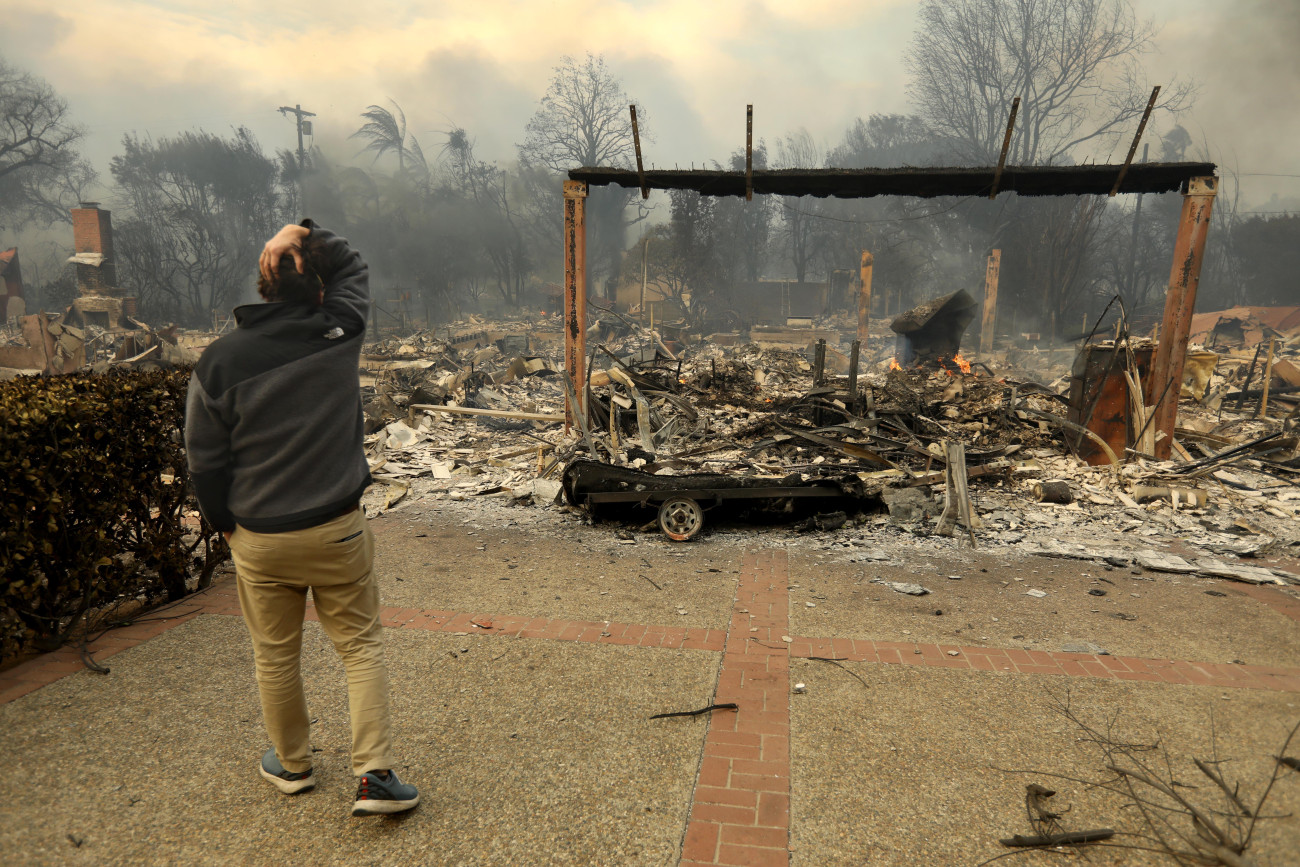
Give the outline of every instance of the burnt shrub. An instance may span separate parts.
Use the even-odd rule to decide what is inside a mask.
[[[0,384],[0,658],[7,658],[28,649],[53,650],[83,625],[88,613],[125,601],[155,602],[176,599],[210,582],[212,571],[227,553],[220,535],[205,523],[185,518],[194,508],[181,436],[189,369],[175,368],[145,371],[119,370],[44,378],[24,377]]]

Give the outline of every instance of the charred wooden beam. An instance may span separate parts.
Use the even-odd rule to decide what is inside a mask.
[[[1165,433],[1163,437],[1157,436],[1155,455],[1161,460],[1169,460],[1177,415],[1177,405],[1201,269],[1217,186],[1217,179],[1213,177],[1199,177],[1189,181],[1184,197],[1159,342],[1152,365],[1150,393],[1161,395],[1152,417],[1156,431]]]
[[[857,198],[892,195],[926,198],[944,196],[987,196],[992,168],[903,168],[859,169],[789,169],[752,171],[752,193],[773,195]],[[1083,165],[1079,166],[1005,167],[998,189],[1026,196],[1055,195],[1108,195],[1120,167],[1113,165]],[[697,169],[686,170],[646,170],[644,179],[649,189],[696,191],[703,195],[744,197],[747,172]],[[1179,191],[1192,178],[1212,176],[1217,167],[1212,163],[1182,162],[1178,163],[1144,163],[1131,166],[1118,190],[1123,193],[1155,193]],[[593,185],[614,185],[638,190],[641,181],[635,170],[600,167],[585,167],[569,171],[569,179]]]
[[[860,287],[858,303],[858,312],[857,337],[860,344],[865,347],[868,343],[869,319],[870,314],[874,257],[870,252],[863,250],[861,255],[860,272]]]
[[[858,396],[858,381],[860,358],[862,343],[860,340],[854,340],[851,345],[849,368],[848,395],[851,404],[856,404]]]
[[[585,200],[588,194],[588,185],[582,181],[570,180],[563,183],[564,221],[564,270],[565,274],[564,323],[566,371],[574,383],[581,384],[574,397],[578,407],[566,400],[566,413],[571,423],[576,413],[585,419],[585,408],[586,290],[585,279],[586,265]]]

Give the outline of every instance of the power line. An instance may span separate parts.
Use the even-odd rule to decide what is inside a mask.
[[[781,203],[782,207],[795,213],[812,218],[851,224],[872,224],[904,222],[927,219],[947,213],[955,209],[959,206],[978,197],[974,196],[967,196],[960,199],[950,207],[916,216],[879,219],[861,219],[843,218],[801,210],[783,201]]]
[[[205,115],[190,117],[182,117],[160,118],[137,123],[127,123],[120,126],[110,126],[102,124],[92,124],[84,127],[88,133],[99,133],[107,131],[115,132],[124,127],[132,129],[142,129],[146,132],[160,128],[171,128],[196,125],[214,121],[230,121],[249,118],[258,119],[270,117],[270,110],[264,113],[256,112],[251,114],[246,112],[214,115]]]

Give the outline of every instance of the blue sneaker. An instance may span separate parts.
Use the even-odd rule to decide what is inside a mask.
[[[417,806],[419,802],[418,790],[414,786],[401,782],[394,771],[389,769],[385,778],[380,771],[370,771],[361,775],[355,801],[352,811],[353,816],[387,815],[408,811]]]
[[[276,754],[275,748],[271,748],[263,756],[259,767],[261,775],[275,786],[283,793],[291,795],[300,793],[315,787],[316,781],[312,769],[302,772],[290,772],[283,767]]]

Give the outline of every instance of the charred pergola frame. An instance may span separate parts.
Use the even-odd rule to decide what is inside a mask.
[[[1131,157],[1124,164],[1038,167],[936,168],[773,170],[720,171],[706,170],[629,170],[599,167],[573,169],[564,183],[565,330],[566,368],[574,383],[581,414],[586,408],[585,367],[586,294],[585,289],[585,201],[590,185],[610,185],[639,190],[692,190],[702,195],[750,197],[754,194],[848,198],[868,198],[877,196],[940,197],[986,197],[1012,192],[1025,196],[1109,196],[1118,193],[1159,193],[1180,191],[1184,196],[1159,343],[1148,385],[1148,399],[1155,398],[1153,421],[1157,431],[1156,457],[1170,457],[1186,351],[1216,187],[1215,164],[1196,162],[1131,164]],[[863,273],[869,273],[870,262],[864,258]]]

